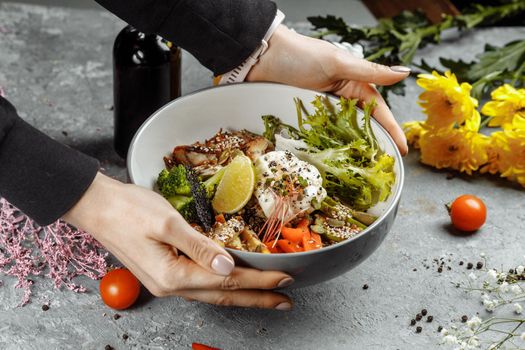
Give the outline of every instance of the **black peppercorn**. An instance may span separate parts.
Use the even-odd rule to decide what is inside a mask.
[[[473,268],[473,264],[469,262],[467,265],[467,269],[469,269],[469,270]]]
[[[114,348],[110,345],[106,345],[104,349],[107,350],[114,350]]]
[[[433,320],[433,316],[431,315],[430,314],[427,318],[427,322],[432,322]]]
[[[126,334],[123,334],[122,337],[125,341],[126,340],[130,337]]]
[[[419,326],[417,327],[416,328],[416,333],[421,333],[422,329],[422,328],[423,327]]]
[[[477,269],[481,269],[483,266],[483,262],[477,262],[476,267]]]
[[[45,305],[42,305],[42,310],[44,311],[48,311],[49,310],[49,306],[47,304],[43,304]]]
[[[441,266],[440,266],[437,271],[438,273],[442,273],[443,270]]]
[[[422,319],[422,315],[418,313],[415,318],[418,322],[419,321]]]
[[[412,319],[410,323],[411,326],[414,326],[416,324],[416,320],[414,319]]]
[[[362,288],[365,290],[369,288],[368,284],[364,284]]]
[[[461,322],[463,323],[467,322],[468,318],[468,316],[464,315],[461,317]]]
[[[460,261],[459,264],[461,266],[465,263],[462,261]]]
[[[117,313],[115,314],[114,314],[113,318],[115,319],[113,320],[118,320],[121,316],[121,315]]]
[[[427,309],[422,309],[421,312],[422,316],[426,316],[427,314]]]
[[[442,326],[438,326],[437,331],[440,332],[444,329],[443,328]]]

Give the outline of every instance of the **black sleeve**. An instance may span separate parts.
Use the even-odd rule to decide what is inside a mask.
[[[156,33],[188,51],[216,75],[225,73],[235,68],[247,58],[258,46],[274,19],[277,9],[275,3],[268,0],[95,0],[110,11],[139,30],[146,33]]]
[[[68,211],[80,198],[92,182],[99,168],[98,161],[58,142],[43,134],[21,119],[17,114],[15,109],[7,100],[0,96],[0,195],[16,206],[23,212],[41,225],[47,225],[55,221]]]

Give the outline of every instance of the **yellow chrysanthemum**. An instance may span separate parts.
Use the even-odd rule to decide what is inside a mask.
[[[518,182],[525,187],[525,129],[520,130],[508,130],[498,131],[491,134],[490,145],[488,148],[489,163],[480,170],[484,173],[487,172],[494,174],[500,172],[501,176]]]
[[[472,88],[470,84],[466,83],[459,84],[455,75],[448,71],[443,76],[434,71],[432,74],[420,74],[416,83],[426,91],[421,94],[419,103],[428,117],[427,122],[428,126],[436,128],[451,128],[455,125],[462,125],[464,122],[480,116],[476,109],[478,105],[478,101],[470,96],[470,92]]]
[[[420,148],[419,147],[419,141],[420,137],[423,132],[426,132],[426,126],[424,121],[411,121],[413,122],[408,122],[403,124],[403,129],[405,133],[407,140],[408,144],[413,146],[416,149]]]
[[[486,150],[489,140],[487,136],[461,128],[449,129],[431,130],[421,133],[419,141],[419,146],[421,150],[421,159],[422,163],[438,168],[448,168],[453,169],[470,174],[488,161],[487,151]]]
[[[508,84],[506,84],[494,90],[491,94],[492,101],[487,102],[483,107],[481,111],[485,115],[493,117],[489,122],[489,126],[493,127],[500,126],[504,129],[512,129],[516,127],[515,123],[521,124],[521,123],[525,124],[525,89],[516,89]]]

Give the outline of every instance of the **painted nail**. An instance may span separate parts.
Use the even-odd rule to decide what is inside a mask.
[[[234,262],[229,258],[223,255],[217,255],[212,262],[211,266],[214,271],[219,274],[222,275],[226,276],[230,274],[234,268]]]
[[[277,310],[286,311],[291,310],[292,306],[289,302],[283,302],[279,304],[274,308]]]
[[[404,66],[398,65],[396,66],[391,66],[390,69],[395,72],[398,73],[407,73],[411,72],[411,68]]]
[[[287,277],[283,279],[278,283],[277,288],[283,288],[289,286],[293,283],[294,283],[294,279],[290,277]]]

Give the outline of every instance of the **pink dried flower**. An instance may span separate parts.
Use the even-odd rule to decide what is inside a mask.
[[[0,95],[1,97],[5,97],[5,93],[4,89],[0,86]]]
[[[75,277],[83,275],[93,279],[98,279],[105,275],[107,268],[106,258],[108,254],[94,238],[86,232],[75,229],[66,223],[59,220],[49,226],[41,227],[5,200],[0,198],[0,272],[16,277],[18,281],[14,288],[24,288],[24,294],[20,305],[23,306],[29,302],[31,294],[31,287],[34,282],[30,277],[44,274],[54,281],[55,289],[63,286],[75,292],[85,292],[85,287],[72,281]]]

